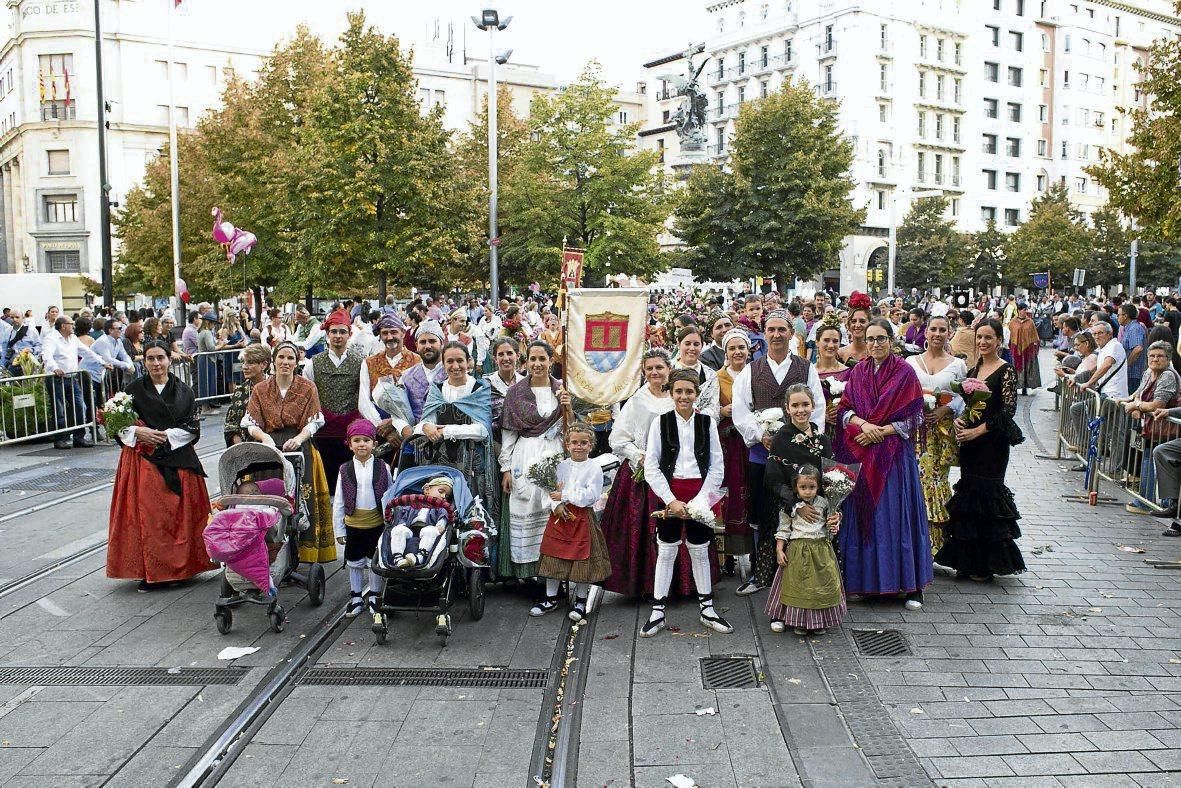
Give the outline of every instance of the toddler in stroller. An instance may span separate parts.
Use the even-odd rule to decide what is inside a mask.
[[[454,510],[451,504],[452,482],[447,476],[440,476],[429,480],[424,486],[422,494],[403,496],[394,501],[395,505],[390,509],[389,528],[389,548],[392,567],[405,569],[432,564],[436,551],[446,545],[446,540],[439,539],[447,532],[448,525],[454,521]],[[407,546],[416,534],[418,539],[417,550],[407,553]]]
[[[285,626],[285,610],[279,603],[278,587],[287,581],[307,587],[310,604],[319,605],[323,600],[325,579],[322,567],[313,564],[306,573],[298,573],[298,535],[306,526],[306,515],[302,503],[302,492],[298,483],[300,454],[285,455],[270,447],[255,443],[242,443],[227,449],[218,462],[221,490],[230,492],[214,501],[215,512],[203,534],[209,556],[225,565],[214,613],[219,633],[229,633],[233,620],[233,608],[245,604],[266,605],[272,631],[280,632]]]

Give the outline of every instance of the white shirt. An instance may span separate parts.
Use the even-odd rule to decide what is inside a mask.
[[[660,432],[660,419],[654,419],[649,429],[647,449],[644,458],[645,480],[654,493],[667,505],[676,499],[666,478],[660,469],[661,454],[663,449]],[[702,477],[695,455],[695,434],[693,418],[685,419],[675,414],[679,439],[679,452],[673,467],[672,478],[677,479],[697,479]],[[709,416],[708,432],[710,443],[710,464],[701,489],[690,503],[697,502],[707,505],[710,497],[719,494],[724,475],[724,461],[716,421]]]
[[[55,329],[51,329],[44,332],[42,346],[42,355],[45,371],[51,373],[60,369],[67,373],[77,372],[80,368],[79,357],[95,363],[101,367],[107,363],[88,347],[80,342],[76,335],[71,334],[67,338],[62,336],[60,332]]]
[[[613,453],[630,462],[634,471],[647,446],[650,425],[656,417],[672,410],[674,406],[670,396],[658,397],[651,392],[648,386],[644,385],[625,403],[614,422],[609,438],[609,444]]]
[[[384,344],[379,337],[373,333],[371,324],[364,324],[359,327],[354,324],[353,333],[347,344],[347,351],[356,352],[364,357],[368,357],[384,350]]]
[[[1097,359],[1097,369],[1103,369],[1104,359],[1111,358],[1111,363],[1097,380],[1108,380],[1102,385],[1100,393],[1111,398],[1124,398],[1129,397],[1127,373],[1127,364],[1123,363],[1126,357],[1126,351],[1118,340],[1112,338],[1103,347],[1098,350]],[[1101,374],[1097,371],[1096,375]]]
[[[752,364],[747,365],[734,381],[732,395],[733,412],[732,417],[735,426],[749,447],[761,442],[763,436],[762,429],[754,418],[752,389]],[[816,425],[818,430],[823,431],[825,419],[825,401],[819,376],[814,365],[809,364],[808,369],[807,385],[812,393],[814,407],[810,421]],[[768,354],[765,358],[777,383],[781,383],[786,376],[793,359],[798,363],[807,363],[789,353],[782,362],[775,362]],[[778,403],[775,407],[784,407],[784,403]]]
[[[198,435],[180,428],[169,428],[164,431],[172,450],[176,450],[195,441]],[[135,447],[137,440],[135,431],[136,427],[133,425],[119,431],[119,439],[126,447]],[[163,384],[152,384],[156,390],[157,394],[161,394],[167,383]]]
[[[443,438],[449,440],[485,440],[488,436],[485,426],[477,422],[466,425],[442,425]],[[477,381],[468,375],[465,381],[460,387],[454,387],[445,378],[441,384],[441,392],[445,402],[450,403],[467,396],[474,390]],[[414,427],[414,435],[423,435],[423,426],[427,423],[435,423],[434,415],[425,418]]]
[[[376,401],[380,400],[386,390],[398,385],[392,376],[385,376],[379,379],[376,384],[371,385],[367,363],[363,363],[361,367],[358,403],[358,409],[361,415],[377,427],[383,420],[376,406]],[[391,424],[399,433],[409,423],[391,415]],[[402,351],[387,360],[391,366],[396,366],[401,359]]]
[[[562,493],[561,501],[550,501],[551,511],[563,502],[585,508],[592,507],[602,495],[604,487],[602,466],[595,460],[591,459],[578,463],[571,458],[566,458],[557,466],[556,477]]]
[[[355,458],[351,460],[356,477],[357,485],[355,508],[359,510],[379,509],[379,503],[375,499],[373,492],[373,475],[378,460],[371,456],[367,462],[363,463]],[[346,536],[345,523],[345,512],[344,489],[343,485],[338,484],[334,498],[332,514],[334,534],[337,539]]]

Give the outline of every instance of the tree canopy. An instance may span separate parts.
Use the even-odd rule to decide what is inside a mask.
[[[897,245],[895,272],[896,283],[901,287],[926,290],[941,286],[944,290],[959,281],[969,243],[955,228],[955,223],[946,217],[949,201],[943,197],[930,197],[916,200],[902,223],[898,227],[896,239]]]
[[[778,91],[761,100],[741,106],[727,166],[701,165],[692,172],[675,213],[675,232],[687,243],[686,260],[696,271],[713,278],[742,278],[773,274],[785,280],[808,279],[837,264],[844,237],[858,229],[866,213],[853,207],[850,196],[854,183],[849,174],[853,158],[853,143],[840,132],[837,104],[820,98],[806,82],[790,80]]]
[[[1070,282],[1074,268],[1088,268],[1092,261],[1093,232],[1086,226],[1081,212],[1071,205],[1066,187],[1058,183],[1032,201],[1029,219],[1011,235],[1006,246],[1006,256],[1003,267],[1004,285],[1012,287],[1031,287],[1032,273],[1049,272],[1053,282],[1061,286]]]

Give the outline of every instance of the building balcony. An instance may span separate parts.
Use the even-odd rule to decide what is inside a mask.
[[[818,58],[823,61],[837,57],[837,42],[834,38],[830,40],[823,41],[818,45]]]
[[[76,102],[71,102],[63,105],[60,101],[50,104],[43,104],[41,108],[41,121],[68,120],[76,120]]]
[[[818,96],[822,98],[836,98],[838,89],[836,81],[829,81],[815,86],[815,91]]]

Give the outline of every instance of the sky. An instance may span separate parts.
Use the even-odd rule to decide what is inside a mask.
[[[575,78],[589,59],[596,59],[603,65],[609,82],[629,86],[646,76],[642,63],[686,49],[690,43],[703,41],[708,30],[707,0],[512,0],[484,4],[459,0],[429,0],[425,3],[396,0],[283,0],[281,17],[285,17],[291,29],[301,20],[326,39],[335,38],[343,28],[346,11],[360,9],[384,32],[395,34],[410,44],[427,38],[437,18],[444,39],[449,21],[454,22],[457,51],[462,45],[463,30],[467,31],[469,51],[482,58],[487,56],[487,38],[469,20],[485,6],[498,8],[502,17],[514,16],[508,30],[497,34],[497,49],[513,48],[513,62],[534,65],[564,81]]]

